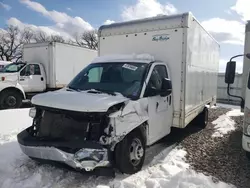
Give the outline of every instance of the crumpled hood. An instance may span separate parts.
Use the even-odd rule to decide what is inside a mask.
[[[130,100],[120,94],[118,94],[115,96],[109,95],[104,93],[104,94],[87,93],[87,91],[78,92],[76,91],[67,91],[63,89],[58,91],[43,93],[45,94],[39,94],[33,97],[31,102],[36,105],[55,108],[58,109],[70,110],[74,111],[85,112],[106,112],[109,108],[110,107],[116,104]]]

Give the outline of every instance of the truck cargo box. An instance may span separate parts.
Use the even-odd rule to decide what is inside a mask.
[[[214,39],[198,22],[191,13],[169,16],[160,16],[122,23],[118,23],[102,26],[99,30],[99,56],[118,54],[137,54],[148,53],[155,57],[155,59],[167,63],[171,73],[170,77],[173,84],[173,91],[174,113],[173,126],[183,128],[200,113],[206,104],[211,103],[215,103],[216,99],[217,83],[217,76],[219,64],[219,45]]]
[[[47,88],[60,88],[64,86],[70,82],[75,76],[77,74],[94,59],[97,55],[97,51],[73,45],[56,42],[47,42],[43,43],[37,43],[25,44],[23,48],[23,61],[30,63],[41,63],[45,68],[47,84]]]

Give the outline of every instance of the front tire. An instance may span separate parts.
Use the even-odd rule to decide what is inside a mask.
[[[0,96],[0,109],[10,109],[17,108],[21,107],[22,103],[22,97],[19,92],[13,91],[4,91]]]
[[[133,131],[126,136],[120,143],[118,143],[115,149],[115,162],[116,166],[120,172],[128,174],[133,174],[141,170],[142,167],[144,162],[145,156],[145,140],[142,134],[138,129],[137,131]]]

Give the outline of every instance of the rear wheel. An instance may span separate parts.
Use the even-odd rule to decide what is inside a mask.
[[[207,126],[208,122],[208,109],[206,106],[203,110],[196,118],[195,124],[199,127],[201,128],[205,128]]]
[[[144,162],[145,156],[145,140],[142,135],[140,131],[133,131],[124,138],[121,142],[117,144],[115,151],[115,162],[117,169],[123,173],[130,174],[131,174],[135,173],[141,170],[142,167]]]
[[[246,150],[246,156],[250,161],[250,152],[247,152]]]
[[[22,101],[22,97],[19,92],[13,91],[4,91],[0,96],[0,109],[8,109],[17,108],[21,107]]]

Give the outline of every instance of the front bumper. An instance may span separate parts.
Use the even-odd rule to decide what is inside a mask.
[[[55,161],[63,163],[67,165],[76,169],[81,169],[87,171],[91,171],[99,167],[109,167],[111,164],[109,159],[110,154],[108,149],[104,147],[97,143],[87,142],[74,144],[69,142],[64,143],[45,141],[40,141],[29,135],[26,129],[17,135],[20,147],[24,154],[30,157],[47,160]],[[67,148],[71,146],[69,145],[73,146],[82,147],[76,151],[72,152],[65,151],[61,148]]]
[[[250,136],[247,136],[243,134],[242,139],[242,146],[245,151],[250,152]]]

